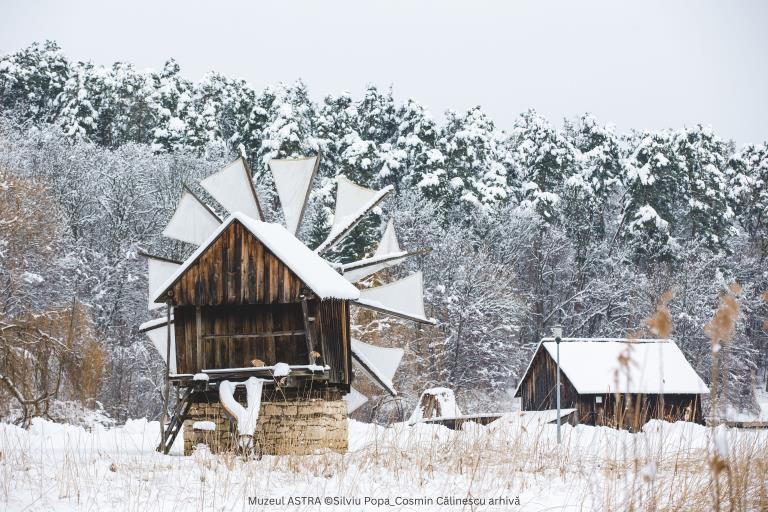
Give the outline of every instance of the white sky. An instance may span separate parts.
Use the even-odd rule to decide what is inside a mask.
[[[259,89],[268,84],[303,78],[314,98],[347,90],[358,96],[367,82],[393,88],[399,101],[410,96],[427,105],[438,119],[446,108],[465,109],[479,103],[503,129],[509,128],[517,114],[532,106],[555,122],[588,110],[620,130],[690,126],[698,123],[711,124],[720,135],[742,143],[768,140],[768,2],[763,0],[693,1],[589,1],[486,1],[482,0],[388,1],[285,0],[272,2],[167,0],[87,1],[0,0],[0,53],[6,53],[43,39],[56,39],[71,58],[109,64],[116,60],[131,62],[139,68],[160,68],[168,57],[176,58],[186,76],[195,80],[210,69],[245,78]]]

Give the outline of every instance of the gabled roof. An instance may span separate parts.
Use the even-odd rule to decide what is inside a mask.
[[[295,275],[321,299],[343,299],[354,300],[359,298],[359,290],[340,275],[322,258],[279,224],[259,221],[237,212],[228,217],[168,279],[158,289],[152,300],[156,303],[199,258],[236,219],[244,227],[291,270]]]
[[[705,394],[710,390],[690,364],[674,341],[670,339],[583,338],[582,338],[562,338],[560,345],[560,369],[580,394],[636,393],[643,394]],[[544,338],[537,348],[534,358],[543,350],[555,361],[557,346],[553,338]],[[622,366],[618,360],[623,353],[629,356],[629,365]],[[522,379],[514,395],[518,396]],[[530,367],[529,363],[523,378],[528,374]]]

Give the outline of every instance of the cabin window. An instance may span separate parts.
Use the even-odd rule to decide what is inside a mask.
[[[602,397],[600,396],[596,396],[595,399],[595,403],[600,404],[602,403]]]

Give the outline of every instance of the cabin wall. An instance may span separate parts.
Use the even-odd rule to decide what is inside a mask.
[[[637,431],[651,419],[661,419],[672,422],[677,421],[687,421],[702,423],[701,401],[699,395],[691,394],[656,395],[628,394],[610,395],[580,395],[578,402],[578,422],[586,424],[626,428],[633,431]],[[595,403],[598,396],[602,399],[602,403]]]
[[[320,301],[316,319],[316,331],[320,349],[315,349],[323,354],[324,362],[331,367],[329,382],[349,385],[351,381],[351,355],[349,301],[334,300]]]
[[[556,361],[551,358],[542,346],[536,354],[520,387],[522,410],[541,410],[556,409],[556,384],[557,368]],[[576,408],[578,393],[565,375],[561,371],[561,408]]]
[[[205,369],[235,368],[250,367],[252,359],[259,359],[267,365],[273,365],[278,362],[300,365],[308,364],[309,360],[303,312],[301,303],[267,304],[220,306],[179,306],[174,309],[174,323],[176,342],[177,372],[183,374],[193,374]],[[335,300],[323,301],[313,300],[308,302],[308,316],[316,320],[309,322],[313,349],[321,354],[321,362],[330,366],[329,383],[349,386],[350,380],[351,355],[349,332],[349,301]],[[200,327],[198,333],[198,310]]]
[[[211,245],[196,262],[192,264],[171,289],[172,295],[171,299],[174,305],[212,305],[298,302],[302,293],[302,282],[290,269],[244,227],[235,220]]]

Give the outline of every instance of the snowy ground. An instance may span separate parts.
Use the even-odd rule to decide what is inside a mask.
[[[720,488],[722,503],[746,510],[767,510],[768,430],[710,429],[695,424],[651,422],[638,435],[606,428],[564,426],[563,449],[557,450],[554,427],[510,415],[486,427],[473,425],[458,433],[436,425],[381,427],[350,420],[350,452],[344,456],[326,452],[304,457],[265,457],[259,461],[245,461],[232,456],[213,456],[203,450],[190,457],[181,456],[178,441],[169,457],[154,453],[159,424],[137,419],[113,430],[95,426],[91,433],[77,427],[36,420],[29,431],[0,423],[0,505],[8,510],[186,511],[195,510],[625,510],[631,498],[641,511],[678,507],[682,510],[710,510],[714,501],[713,468],[720,468]],[[439,506],[438,497],[486,500],[478,506]],[[316,497],[321,503],[288,504],[290,498]],[[276,499],[274,505],[249,504],[249,498]],[[423,504],[402,504],[402,498],[433,500]],[[723,465],[711,464],[713,453],[722,455]],[[490,505],[490,498],[507,498],[507,504]],[[390,503],[372,503],[370,498],[388,499]],[[344,499],[353,500],[350,505],[332,504]]]

